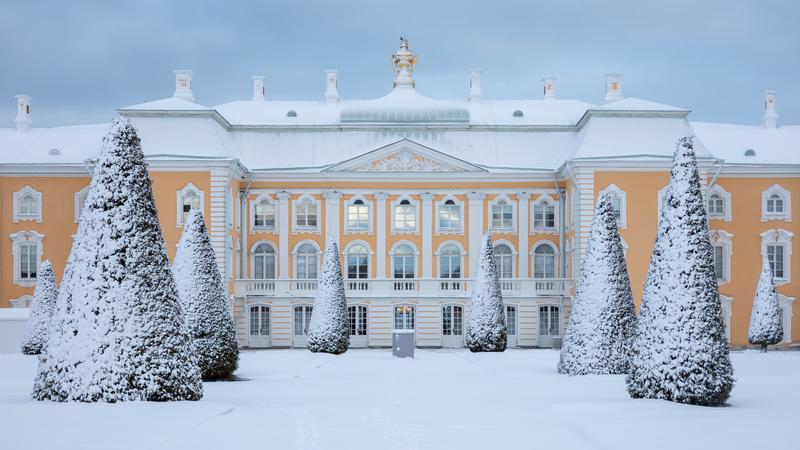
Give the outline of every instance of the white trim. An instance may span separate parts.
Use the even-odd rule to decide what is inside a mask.
[[[83,188],[74,194],[74,221],[76,224],[79,223],[80,217],[82,212],[82,208],[88,198],[88,196],[90,185],[88,185]]]
[[[765,222],[769,220],[782,220],[786,222],[791,222],[791,211],[792,207],[791,202],[791,192],[778,184],[774,184],[769,188],[761,193],[762,202],[761,209],[762,210],[761,221]],[[783,201],[783,212],[779,213],[767,213],[767,200],[772,194],[777,194]]]
[[[250,230],[250,234],[259,233],[279,234],[279,213],[280,207],[279,202],[275,201],[271,195],[267,193],[262,193],[253,200],[249,201]],[[255,226],[256,206],[263,202],[266,202],[274,206],[274,227]]]
[[[667,186],[665,186],[657,192],[657,207],[658,205],[657,214],[657,218],[660,218],[660,213],[662,209],[664,201],[664,195],[666,191]]]
[[[442,255],[442,249],[446,246],[450,245],[454,245],[458,248],[460,257],[460,275],[461,279],[466,278],[464,263],[465,257],[467,253],[462,245],[458,241],[454,240],[447,240],[441,243],[434,254],[436,257],[436,273],[438,278],[443,278],[441,272],[440,256]]]
[[[530,213],[532,218],[531,223],[531,234],[558,234],[559,226],[559,202],[554,199],[548,194],[545,193],[538,196],[537,199],[531,202],[531,209]],[[543,203],[547,203],[548,205],[553,207],[554,215],[554,227],[536,228],[536,207],[541,205]]]
[[[309,239],[305,239],[298,242],[293,249],[291,253],[292,254],[293,276],[294,279],[298,279],[298,272],[297,261],[298,249],[302,246],[307,243],[311,244],[316,250],[317,260],[317,280],[319,277],[322,266],[322,260],[324,256],[322,251],[316,241]]]
[[[307,193],[304,193],[292,201],[292,233],[295,234],[306,233],[321,234],[321,223],[323,219],[321,215],[322,211],[320,200]],[[316,227],[299,227],[297,224],[297,206],[302,203],[310,203],[316,205]]]
[[[14,192],[12,196],[13,212],[13,222],[28,221],[35,221],[38,223],[42,223],[42,193],[36,190],[30,186],[26,185],[18,191]],[[21,213],[21,200],[28,195],[32,196],[36,206],[36,210],[34,213],[24,214]]]
[[[558,277],[560,272],[559,263],[559,259],[560,253],[558,245],[548,239],[543,239],[536,242],[533,246],[530,251],[531,265],[530,263],[531,271],[531,277],[534,277],[535,273],[535,253],[537,248],[544,245],[548,246],[552,248],[555,261],[554,262],[554,276]]]
[[[782,285],[791,282],[791,268],[792,242],[793,234],[791,231],[780,229],[771,229],[760,234],[761,238],[761,254],[762,258],[767,258],[767,244],[776,244],[783,245],[784,249],[784,277],[780,278],[774,277],[775,285]]]
[[[372,201],[367,199],[364,195],[359,193],[351,196],[344,206],[344,215],[345,235],[364,234],[370,235],[374,234],[374,206]],[[350,206],[354,206],[354,201],[361,200],[368,210],[368,226],[366,230],[362,229],[351,229],[349,221],[349,212],[348,210]]]
[[[722,313],[725,330],[726,337],[728,342],[730,342],[731,336],[732,303],[735,298],[730,297],[720,294],[721,305],[722,309]]]
[[[618,227],[621,229],[627,229],[627,193],[619,188],[619,187],[612,183],[607,186],[599,192],[598,197],[605,193],[615,196],[620,199],[620,216],[618,222]],[[659,212],[660,210],[660,200],[659,201]],[[660,193],[658,198],[660,199]]]
[[[9,300],[12,308],[28,308],[32,307],[34,298],[32,295],[26,295],[28,294],[20,296],[19,298]]]
[[[708,216],[709,220],[722,220],[729,223],[732,219],[732,198],[731,193],[727,192],[718,184],[716,184],[706,191],[706,206],[708,211],[708,202],[712,195],[718,195],[723,202],[723,210],[722,214],[711,214],[710,209],[708,212]]]
[[[255,254],[256,250],[260,245],[265,244],[272,248],[274,252],[275,262],[275,270],[273,279],[277,278],[279,273],[278,262],[279,261],[278,254],[279,252],[277,247],[273,241],[267,240],[262,239],[254,243],[251,247],[249,251],[250,268],[249,272],[251,278],[255,279],[256,278],[254,270],[255,270]]]
[[[710,230],[710,239],[712,247],[721,246],[723,250],[723,277],[721,280],[717,280],[719,286],[727,283],[730,281],[731,267],[733,250],[732,243],[733,234],[727,232],[723,230]]]
[[[520,278],[527,277],[517,273],[517,263],[516,261],[519,253],[512,242],[505,239],[500,239],[492,241],[494,250],[499,246],[507,246],[511,251],[511,259],[512,265],[511,269],[512,273],[512,278]]]
[[[502,193],[495,196],[493,200],[489,201],[487,215],[487,227],[492,234],[498,233],[499,234],[516,234],[517,230],[517,202],[510,199],[507,194]],[[501,201],[512,207],[512,212],[511,227],[493,227],[493,212],[492,210],[495,205]]]
[[[783,328],[783,342],[791,342],[792,332],[792,324],[793,310],[792,305],[796,298],[780,294],[777,294],[778,300],[782,310]]]
[[[37,278],[25,279],[20,278],[21,261],[20,258],[20,248],[22,243],[32,242],[36,244],[37,248],[36,273],[38,278],[40,269],[43,252],[43,240],[45,236],[35,231],[19,231],[9,235],[12,241],[13,267],[13,283],[25,287],[34,287],[37,281]]]
[[[626,260],[627,260],[628,250],[628,245],[624,238],[621,235],[620,237],[620,241],[623,249],[623,253]]]
[[[435,235],[464,235],[464,202],[459,200],[452,194],[446,194],[441,200],[435,203],[434,213],[435,215]],[[450,200],[459,208],[459,222],[460,228],[457,230],[441,230],[440,223],[440,207]]]
[[[390,213],[390,227],[392,235],[409,234],[418,235],[420,228],[420,202],[414,199],[408,193],[404,193],[397,198],[394,202],[391,202]],[[410,205],[415,207],[415,228],[411,230],[397,230],[395,226],[395,207],[400,205],[402,200],[407,200],[410,204]]]
[[[365,248],[367,253],[367,279],[371,279],[373,276],[373,266],[372,261],[374,253],[368,243],[362,240],[353,240],[346,245],[343,250],[342,253],[344,265],[343,277],[345,280],[349,280],[347,271],[348,263],[347,259],[350,255],[350,253],[355,246],[361,246]]]
[[[176,193],[176,221],[177,227],[183,227],[183,209],[184,197],[188,192],[193,192],[199,196],[199,210],[205,214],[204,203],[204,192],[198,188],[192,183],[190,182],[183,188]]]

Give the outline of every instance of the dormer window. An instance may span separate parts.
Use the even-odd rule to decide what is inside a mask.
[[[744,156],[752,157],[757,155],[756,154],[755,150],[751,149],[746,149],[744,153]]]
[[[286,116],[292,118],[297,117],[297,112],[293,110],[291,110],[286,113]]]
[[[519,110],[515,110],[512,115],[514,117],[523,117],[524,115],[523,111]]]

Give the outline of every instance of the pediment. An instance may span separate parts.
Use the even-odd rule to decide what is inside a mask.
[[[483,168],[474,165],[462,160],[409,140],[404,139],[394,143],[372,150],[354,158],[336,164],[325,170],[329,172],[383,172],[406,173],[431,172],[486,172]]]

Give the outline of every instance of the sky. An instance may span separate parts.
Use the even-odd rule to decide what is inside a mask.
[[[35,127],[110,122],[116,108],[171,96],[174,91],[173,68],[194,70],[193,91],[199,103],[210,106],[252,97],[251,75],[265,74],[268,100],[321,100],[324,92],[324,69],[338,69],[341,99],[377,98],[389,92],[393,76],[389,57],[398,47],[400,36],[405,36],[419,59],[415,77],[420,93],[441,99],[467,99],[469,69],[482,68],[484,99],[541,98],[541,76],[557,75],[556,95],[601,104],[603,73],[624,73],[623,94],[687,108],[693,120],[753,124],[760,123],[763,90],[778,90],[779,124],[800,124],[800,1],[746,0],[487,1],[379,0],[241,1],[228,0],[54,1],[4,1],[0,23],[0,127],[14,127],[15,93],[32,95]]]

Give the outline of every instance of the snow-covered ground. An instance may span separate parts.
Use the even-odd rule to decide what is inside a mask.
[[[289,350],[243,352],[238,375],[248,381],[205,383],[205,397],[199,402],[96,404],[62,404],[29,400],[36,358],[22,355],[0,355],[0,449],[137,449],[430,449],[640,449],[772,449],[797,448],[796,424],[800,422],[800,352],[737,352],[732,354],[737,382],[729,406],[718,408],[697,407],[652,400],[631,400],[625,391],[624,376],[588,376],[572,378],[556,374],[557,352],[545,350],[511,350],[498,354],[472,354],[466,351],[418,350],[416,360],[393,360],[389,350],[355,350],[339,356]]]

